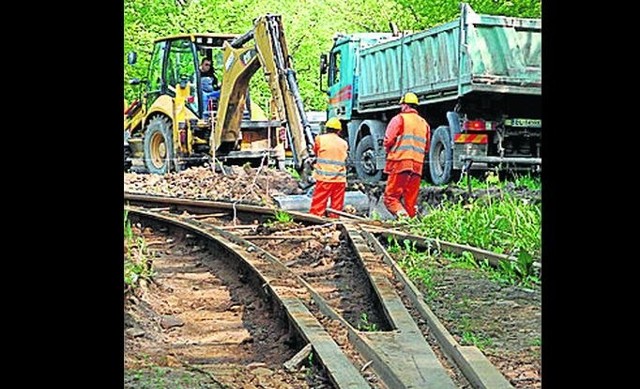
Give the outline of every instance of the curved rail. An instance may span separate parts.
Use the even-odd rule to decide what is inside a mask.
[[[345,234],[355,257],[364,271],[383,311],[392,328],[390,331],[361,331],[356,329],[303,277],[294,273],[272,254],[238,235],[190,217],[156,212],[133,206],[125,206],[129,212],[181,227],[220,244],[248,265],[262,281],[262,286],[270,296],[276,299],[301,337],[309,343],[327,370],[334,384],[340,388],[371,387],[336,343],[331,333],[312,312],[317,307],[323,315],[338,321],[348,332],[348,340],[368,362],[362,370],[370,365],[388,388],[456,388],[455,384],[432,350],[398,293],[395,285],[400,282],[415,308],[421,313],[449,358],[454,361],[466,379],[475,388],[513,388],[508,382],[477,348],[459,346],[425,303],[421,294],[390,257],[373,234],[357,224],[342,223],[337,225]],[[242,204],[125,194],[125,201],[149,206],[162,204],[176,211],[191,209],[201,213],[216,210],[229,210],[240,213],[273,215],[275,209]],[[296,212],[288,212],[295,218],[316,224],[327,223],[327,219]],[[315,307],[307,305],[312,299]]]

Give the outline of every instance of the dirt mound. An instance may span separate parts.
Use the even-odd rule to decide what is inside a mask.
[[[298,186],[298,181],[292,177],[289,173],[269,168],[257,168],[233,166],[225,168],[225,172],[214,172],[210,167],[193,167],[178,173],[171,173],[164,175],[129,173],[124,173],[124,191],[130,193],[167,196],[183,198],[211,200],[216,201],[236,201],[242,203],[261,205],[275,205],[272,196],[296,194],[304,193]]]

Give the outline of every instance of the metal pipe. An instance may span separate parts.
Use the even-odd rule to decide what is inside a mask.
[[[309,154],[312,155],[314,140],[310,125],[306,116],[306,115],[297,83],[295,73],[292,69],[287,69],[287,81],[297,107],[303,127],[307,143]]]
[[[253,39],[254,34],[254,30],[253,29],[235,39],[230,43],[231,47],[235,48],[239,48],[243,46],[244,44],[245,43]]]

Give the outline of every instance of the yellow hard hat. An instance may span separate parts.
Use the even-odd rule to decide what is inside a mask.
[[[331,117],[333,118],[328,119],[325,125],[325,128],[330,128],[336,130],[341,130],[342,128],[342,126],[340,120],[336,117]]]
[[[408,92],[401,98],[400,103],[411,104],[418,104],[418,100],[417,96],[413,93],[412,92]]]

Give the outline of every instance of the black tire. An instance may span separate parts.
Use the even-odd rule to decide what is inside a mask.
[[[170,172],[170,161],[173,157],[173,148],[171,122],[165,116],[157,115],[150,120],[145,133],[143,145],[145,165],[149,173],[162,175]]]
[[[452,176],[453,154],[451,140],[448,127],[440,126],[432,133],[429,155],[429,168],[432,182],[436,185],[442,185],[446,184],[450,181]]]
[[[377,169],[375,164],[376,154],[373,139],[371,135],[367,135],[358,142],[355,152],[355,167],[358,178],[365,182],[374,184],[381,180],[383,170]]]
[[[131,169],[132,165],[132,163],[130,159],[132,152],[131,154],[131,150],[129,146],[124,146],[124,171],[127,172]]]

